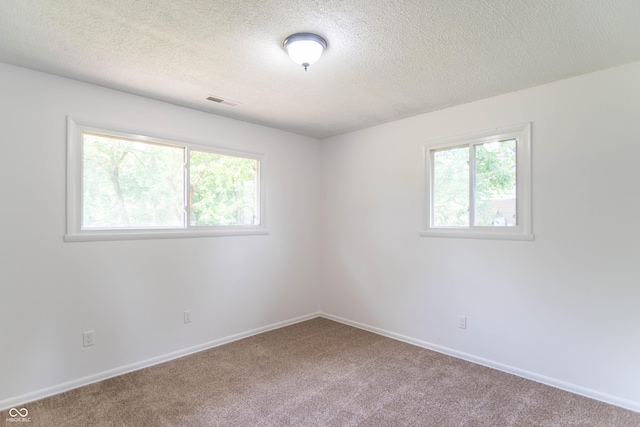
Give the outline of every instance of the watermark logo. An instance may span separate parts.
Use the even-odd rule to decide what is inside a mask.
[[[11,408],[9,411],[9,417],[11,418],[6,418],[6,422],[31,422],[31,417],[29,417],[29,411],[24,407],[19,409],[15,408]]]

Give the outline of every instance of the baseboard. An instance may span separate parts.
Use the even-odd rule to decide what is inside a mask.
[[[390,338],[471,362],[521,377],[589,398],[597,400],[626,409],[640,413],[640,402],[628,400],[560,380],[535,373],[466,353],[420,340],[347,319],[327,313],[322,312],[320,316],[325,318]]]
[[[162,363],[235,341],[255,335],[298,323],[321,316],[321,313],[317,312],[272,324],[187,348],[131,364],[95,374],[36,391],[24,394],[0,401],[0,411],[19,406],[77,388],[114,377]]]
[[[162,363],[255,335],[298,323],[318,317],[322,317],[364,330],[454,357],[491,368],[531,380],[560,389],[640,413],[640,402],[628,400],[528,371],[424,341],[413,338],[323,312],[317,312],[251,330],[148,359],[128,365],[106,371],[0,401],[0,411],[23,405],[30,402],[48,397],[97,382]]]

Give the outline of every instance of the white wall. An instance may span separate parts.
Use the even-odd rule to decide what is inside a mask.
[[[317,292],[318,166],[319,144],[317,140],[199,112],[156,101],[0,63],[0,150],[0,408],[13,404],[19,396],[39,397],[42,391],[94,375],[187,348],[317,312],[319,308]],[[269,163],[268,236],[257,236],[77,243],[64,243],[65,225],[66,115],[103,121],[184,141],[267,153]],[[83,349],[81,333],[94,329],[96,346]],[[193,309],[194,323],[183,325],[183,310]]]
[[[640,104],[640,62],[336,137],[322,142],[0,63],[0,148],[0,408],[65,387],[145,360],[317,312],[320,308],[330,316],[528,376],[640,411],[640,256],[638,169],[640,142],[636,131]],[[77,243],[65,243],[65,152],[67,115],[99,120],[192,142],[269,153],[269,236],[258,236]],[[431,138],[460,134],[529,121],[533,121],[533,242],[419,238],[423,142]],[[81,332],[95,329],[96,346],[81,348]],[[457,329],[456,315],[468,315],[468,330]],[[192,308],[195,322],[184,326],[181,312]]]
[[[462,356],[640,411],[640,173],[640,62],[624,66],[427,114],[324,140],[321,147],[321,250],[322,310],[329,315]],[[534,242],[451,239],[418,237],[422,196],[422,145],[426,140],[532,121]],[[457,329],[458,314],[468,316],[468,330]]]

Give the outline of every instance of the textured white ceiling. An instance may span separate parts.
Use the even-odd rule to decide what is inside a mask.
[[[322,138],[600,69],[640,60],[640,0],[431,0],[427,1],[349,0],[0,0],[0,61],[61,75],[225,116]],[[329,46],[322,58],[306,72],[287,58],[281,44],[288,35],[298,32],[314,32],[326,38]],[[236,107],[218,105],[204,99],[210,95],[241,103]]]

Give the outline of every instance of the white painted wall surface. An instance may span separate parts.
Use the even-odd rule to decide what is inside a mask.
[[[225,118],[0,63],[0,204],[0,401],[8,405],[12,398],[69,382],[265,326],[318,312],[317,249],[319,172],[318,167],[319,144],[317,140]],[[108,122],[178,140],[268,153],[268,236],[257,236],[76,243],[64,243],[65,225],[66,115]],[[95,330],[95,346],[82,348],[82,331]],[[193,323],[183,324],[183,310],[193,310]]]
[[[321,252],[322,308],[325,313],[458,354],[463,354],[564,387],[640,411],[640,166],[640,62],[423,115],[324,140],[321,147]],[[419,237],[422,190],[422,143],[428,140],[531,121],[532,125],[533,213],[534,242],[433,238]],[[467,315],[467,330],[457,329],[457,315]]]
[[[319,141],[0,63],[0,147],[0,402],[11,402],[103,373],[323,310],[327,314],[453,353],[489,362],[640,411],[640,251],[640,198],[638,194],[640,143],[636,124],[640,107],[640,63],[624,66]],[[269,153],[268,236],[257,236],[77,243],[65,243],[65,160],[67,115],[99,120],[187,141]],[[529,121],[533,122],[533,242],[420,238],[423,141]],[[96,345],[83,349],[81,332],[94,329]],[[181,312],[192,308],[194,322],[184,326]],[[468,330],[457,329],[458,314],[468,316]]]

